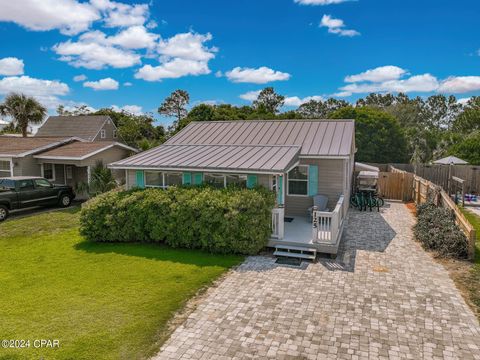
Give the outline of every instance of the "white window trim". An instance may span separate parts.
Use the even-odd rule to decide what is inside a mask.
[[[165,189],[165,173],[161,171],[144,171],[144,184],[145,188],[160,188]],[[146,174],[147,172],[156,173],[161,173],[162,175],[162,185],[148,185],[147,182],[147,178]]]
[[[45,173],[44,168],[45,163],[42,163],[41,166],[41,171],[42,177],[50,181],[54,181],[56,180],[55,165],[56,164],[51,163],[47,163],[51,165],[52,165],[52,174],[53,178],[51,179],[45,177]]]
[[[0,162],[1,161],[9,162],[9,167],[10,175],[6,176],[8,177],[12,177],[13,175],[13,163],[12,159],[8,158],[0,158]]]
[[[307,194],[304,195],[300,194],[290,194],[289,189],[289,184],[290,180],[289,176],[289,172],[287,172],[287,180],[286,184],[287,196],[296,197],[309,197],[308,193],[309,173],[309,165],[307,165],[301,164],[296,166],[301,167],[306,167],[307,169],[307,178],[306,180],[296,179],[291,180],[294,181],[305,181],[307,184]],[[291,171],[294,169],[290,170]]]
[[[106,131],[105,129],[101,129],[100,132],[100,137],[101,139],[105,139],[106,137]]]
[[[145,188],[157,188],[166,189],[170,187],[175,185],[166,185],[166,178],[167,172],[161,171],[144,171],[144,174]],[[147,181],[146,173],[148,172],[157,172],[162,174],[162,184],[164,184],[160,186],[158,185],[147,185],[146,179]],[[182,173],[180,172],[169,172],[167,173],[176,174],[182,176]]]

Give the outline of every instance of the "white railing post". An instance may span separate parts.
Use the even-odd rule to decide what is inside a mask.
[[[278,239],[283,239],[284,237],[284,208],[282,207],[277,207],[279,208],[274,208],[272,211],[272,237]]]
[[[312,238],[314,242],[318,240],[319,223],[318,212],[318,208],[317,206],[313,206],[312,213]]]

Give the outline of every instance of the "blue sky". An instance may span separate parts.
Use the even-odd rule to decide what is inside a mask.
[[[479,1],[407,0],[400,1],[368,0],[349,1],[335,0],[259,0],[227,1],[223,0],[129,1],[93,0],[88,1],[70,0],[18,1],[0,0],[0,98],[10,91],[22,91],[35,96],[53,111],[58,104],[69,106],[86,104],[94,108],[117,106],[136,112],[154,111],[165,97],[175,89],[185,89],[190,93],[192,105],[201,102],[248,104],[260,89],[270,85],[287,97],[287,108],[294,108],[308,99],[334,96],[352,101],[373,91],[382,92],[406,91],[411,95],[427,96],[436,93],[453,94],[461,99],[480,94],[480,30],[478,17],[480,6]],[[158,118],[165,124],[170,120]]]

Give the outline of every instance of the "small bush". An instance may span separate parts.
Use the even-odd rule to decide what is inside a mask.
[[[414,232],[416,237],[421,243],[424,248],[430,250],[435,251],[439,257],[467,258],[468,253],[468,243],[467,239],[455,222],[455,215],[451,210],[435,206],[430,200],[425,203],[417,206],[417,223],[414,227]]]
[[[274,205],[274,193],[260,188],[251,190],[232,188],[219,190],[208,187],[172,187],[166,190],[157,189],[135,190],[120,192],[108,192],[90,200],[82,207],[80,219],[82,235],[89,240],[111,242],[128,242],[135,241],[164,243],[173,247],[194,248],[216,253],[254,254],[265,246],[271,234],[271,211]]]

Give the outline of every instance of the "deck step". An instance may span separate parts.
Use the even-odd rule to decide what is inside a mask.
[[[315,253],[316,251],[316,249],[314,248],[301,246],[287,245],[275,245],[276,250],[277,249],[286,250],[292,250],[310,252]]]
[[[276,245],[275,248],[274,256],[278,256],[298,258],[305,259],[315,260],[317,251],[315,248],[308,247],[304,246],[282,245]]]
[[[274,253],[275,256],[291,257],[298,258],[314,260],[316,258],[316,254],[294,253],[296,252],[281,251],[277,250]]]

